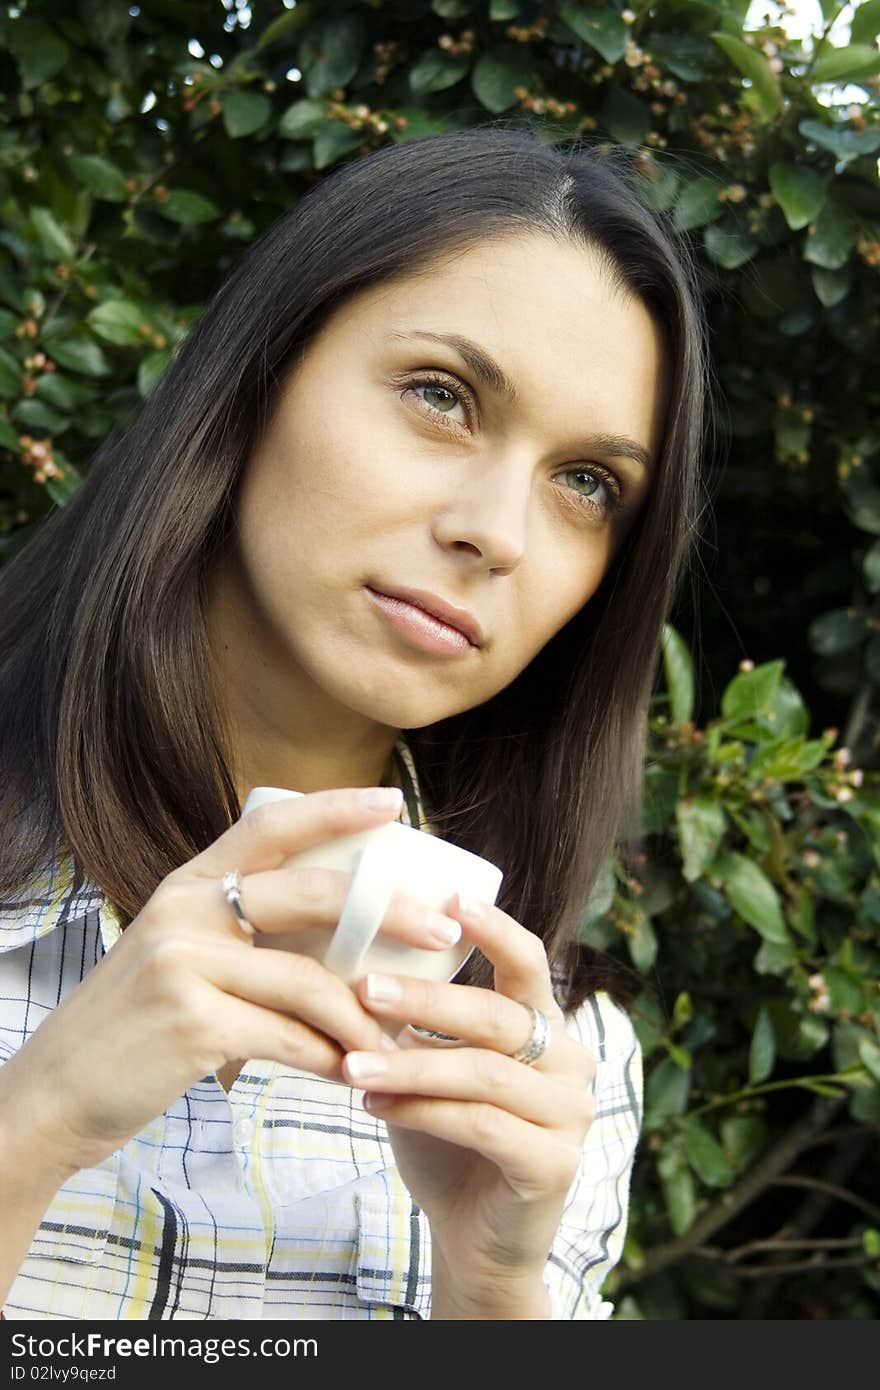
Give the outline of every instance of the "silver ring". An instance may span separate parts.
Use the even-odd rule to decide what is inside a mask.
[[[551,1038],[551,1025],[546,1015],[532,1005],[523,1003],[523,1007],[530,1011],[532,1018],[532,1026],[530,1035],[525,1044],[516,1052],[511,1054],[512,1060],[528,1065],[534,1064],[545,1052]]]
[[[233,907],[239,926],[249,936],[255,935],[255,929],[245,914],[241,904],[241,891],[242,877],[239,869],[234,869],[225,874],[222,880],[222,890],[227,901]]]
[[[460,1038],[438,1030],[432,1030],[417,1025],[407,1024],[408,1029],[432,1045],[437,1046],[459,1046],[464,1045],[464,1040]]]

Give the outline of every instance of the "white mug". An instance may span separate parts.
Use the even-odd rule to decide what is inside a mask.
[[[445,951],[412,946],[377,934],[394,893],[399,890],[420,900],[427,908],[442,912],[456,891],[494,905],[503,879],[502,871],[484,858],[429,833],[393,821],[363,832],[338,837],[288,857],[283,866],[320,867],[343,871],[353,876],[337,927],[309,927],[287,933],[260,933],[258,926],[254,945],[291,951],[316,958],[347,983],[354,984],[368,972],[405,974],[440,982],[452,980],[474,949],[462,940]],[[303,795],[287,788],[253,787],[244,804],[242,815],[267,802]]]

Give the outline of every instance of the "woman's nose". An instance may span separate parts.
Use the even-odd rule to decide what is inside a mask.
[[[526,476],[522,463],[517,467],[500,462],[484,469],[478,477],[472,477],[465,486],[458,486],[445,507],[440,509],[434,523],[435,538],[444,546],[468,546],[478,553],[487,568],[513,568],[520,562],[525,551],[531,495],[531,472]]]

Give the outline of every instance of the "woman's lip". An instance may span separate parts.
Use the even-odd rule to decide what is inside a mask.
[[[430,614],[416,605],[405,600],[365,586],[373,602],[408,640],[420,649],[447,655],[460,655],[474,649],[474,645],[464,633]]]
[[[406,586],[394,585],[390,590],[380,589],[378,585],[366,584],[368,588],[387,597],[415,607],[426,612],[440,623],[463,634],[473,646],[482,647],[486,642],[480,623],[473,613],[430,591]]]

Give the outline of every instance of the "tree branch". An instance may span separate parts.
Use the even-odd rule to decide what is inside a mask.
[[[762,1266],[728,1266],[729,1271],[736,1279],[757,1279],[795,1273],[819,1272],[823,1273],[839,1269],[880,1264],[876,1255],[870,1255],[863,1253],[834,1260],[813,1259],[780,1263],[772,1263]],[[696,1253],[703,1255],[710,1255],[711,1249],[703,1249]]]
[[[784,1181],[780,1177],[798,1157],[801,1152],[827,1124],[843,1103],[843,1098],[818,1099],[808,1114],[783,1137],[762,1159],[758,1164],[720,1198],[719,1202],[704,1212],[685,1235],[657,1247],[638,1269],[619,1270],[615,1289],[617,1293],[643,1281],[694,1252],[775,1181]]]
[[[787,1176],[772,1179],[768,1185],[807,1188],[826,1193],[857,1208],[874,1221],[880,1221],[880,1209],[862,1198],[846,1189],[819,1179],[797,1176]]]

